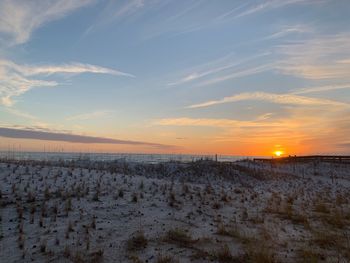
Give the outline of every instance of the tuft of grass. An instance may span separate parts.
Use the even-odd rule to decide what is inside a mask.
[[[210,185],[206,185],[205,189],[205,193],[209,194],[210,195],[213,191],[212,187]]]
[[[264,263],[274,263],[276,262],[275,257],[271,250],[265,243],[261,242],[253,242],[246,247],[246,253],[245,258],[246,258],[244,262]]]
[[[95,202],[99,201],[99,192],[100,191],[96,190],[92,198],[92,201],[96,201]]]
[[[213,209],[218,209],[222,208],[222,205],[218,202],[214,202],[212,206]]]
[[[329,209],[324,202],[320,202],[320,201],[316,203],[314,207],[314,211],[319,213],[323,213],[327,214],[331,212],[330,211]]]
[[[229,196],[225,193],[223,192],[220,200],[227,203],[227,202],[231,201],[230,200]]]
[[[344,204],[348,204],[348,201],[344,195],[338,193],[336,197],[336,202],[337,206],[340,206]]]
[[[134,203],[137,203],[138,202],[138,198],[137,193],[133,193],[132,198],[132,200],[130,200]]]
[[[182,188],[182,195],[184,196],[190,192],[189,187],[187,184],[183,183]]]
[[[331,226],[341,229],[345,227],[346,225],[346,221],[344,215],[341,211],[337,210],[334,210],[328,214],[324,215],[321,217],[322,221],[330,225]]]
[[[172,190],[172,192],[170,192],[168,200],[168,203],[170,207],[175,207],[177,201],[176,199],[175,194]]]
[[[337,234],[333,233],[329,231],[314,231],[313,234],[313,243],[317,245],[322,249],[333,248],[341,247],[343,242],[342,237]]]
[[[179,228],[175,228],[168,231],[165,238],[165,241],[172,243],[173,243],[184,246],[188,246],[194,242],[190,234],[189,234],[184,230]]]
[[[51,194],[48,187],[46,185],[44,192],[44,196],[45,200],[49,200],[51,196]]]
[[[73,225],[71,221],[69,221],[67,229],[67,231],[72,232],[74,232]]]
[[[19,234],[18,240],[16,241],[18,241],[18,245],[21,250],[25,249],[24,248],[24,238],[23,234]]]
[[[97,263],[102,261],[103,259],[104,250],[103,249],[99,249],[95,251],[94,251],[89,254],[90,262]]]
[[[70,210],[71,212],[72,210],[72,203],[71,198],[67,198],[69,199],[66,199],[65,206],[65,210],[66,214],[68,214]]]
[[[47,248],[47,244],[46,240],[43,240],[40,245],[40,251],[41,253],[45,253]]]
[[[34,192],[29,191],[27,195],[27,203],[31,203],[35,202],[36,199],[34,194],[32,193]]]
[[[66,258],[70,258],[71,256],[71,252],[68,246],[65,246],[65,248],[63,252],[64,257]]]
[[[40,216],[39,221],[39,226],[42,227],[43,227],[43,216]],[[34,216],[33,219],[34,221]]]
[[[308,217],[305,215],[294,213],[292,216],[291,221],[295,224],[300,224],[304,226],[306,230],[307,229],[310,229],[310,223]]]
[[[220,223],[219,225],[218,223],[217,230],[216,234],[224,236],[236,237],[239,236],[238,230],[235,228],[229,228],[224,225],[225,224]]]
[[[89,226],[93,229],[96,229],[96,220],[95,216],[94,216],[91,221],[91,225]]]
[[[76,251],[74,255],[71,258],[72,262],[75,263],[83,263],[87,261],[84,260],[84,256],[82,252],[80,251]]]
[[[145,236],[143,232],[144,231],[138,231],[136,234],[127,241],[127,247],[128,251],[134,251],[143,249],[147,247],[148,243],[148,241]]]
[[[142,180],[139,186],[139,189],[142,190],[144,189],[144,182]]]
[[[122,198],[124,197],[124,193],[123,189],[119,189],[118,195],[121,199]]]
[[[145,263],[136,255],[130,255],[129,258],[129,260],[133,263]]]
[[[301,260],[301,262],[306,263],[315,263],[319,262],[319,256],[314,252],[308,249],[302,249],[302,250],[298,252],[298,255]]]
[[[244,261],[240,261],[238,257],[232,255],[230,250],[227,244],[226,244],[218,250],[215,254],[215,258],[216,258],[218,262],[223,263],[228,263],[235,262],[239,263]]]
[[[158,255],[155,262],[158,263],[174,263],[175,261],[171,256],[167,255],[160,255],[162,254]]]
[[[236,239],[240,241],[241,243],[246,244],[250,243],[253,240],[244,233],[239,230],[237,225],[236,224],[231,226],[225,226],[224,224],[220,223],[217,228],[217,230],[216,234],[224,236],[228,236]]]

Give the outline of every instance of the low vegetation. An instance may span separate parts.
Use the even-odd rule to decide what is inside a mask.
[[[350,207],[349,186],[350,178],[347,165],[320,164],[317,177],[313,173],[314,165],[300,164],[300,168],[285,164],[274,167],[247,161],[230,164],[223,164],[210,161],[200,161],[186,164],[180,163],[159,164],[95,163],[81,163],[66,162],[58,163],[3,161],[0,165],[0,245],[8,262],[60,262],[65,260],[71,262],[154,262],[158,263],[191,261],[198,262],[259,262],[263,263],[280,262],[350,262]],[[335,169],[340,179],[338,183],[327,177],[327,169]]]

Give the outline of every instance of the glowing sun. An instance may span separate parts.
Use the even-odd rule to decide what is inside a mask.
[[[280,151],[278,150],[274,152],[274,155],[277,157],[279,157],[283,155],[283,151]]]

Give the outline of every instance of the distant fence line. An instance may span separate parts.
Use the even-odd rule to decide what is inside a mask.
[[[322,162],[343,163],[349,163],[350,165],[350,156],[330,155],[310,155],[308,156],[290,156],[286,157],[270,158],[256,158],[252,159],[255,161],[262,162],[274,162],[272,163],[279,162]]]

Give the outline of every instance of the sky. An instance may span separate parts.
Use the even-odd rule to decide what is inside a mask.
[[[276,150],[288,155],[317,154],[350,154],[350,0],[262,0],[258,1],[206,0],[25,0],[0,0],[0,150],[169,153],[269,156]]]

